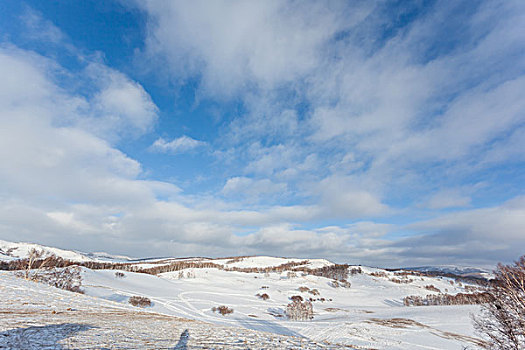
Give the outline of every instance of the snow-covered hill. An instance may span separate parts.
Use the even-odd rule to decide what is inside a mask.
[[[389,271],[378,268],[350,266],[347,284],[316,274],[317,269],[336,266],[329,261],[322,259],[302,259],[254,256],[217,259],[201,258],[165,258],[128,261],[120,258],[110,261],[127,262],[126,268],[151,272],[141,273],[126,271],[82,269],[82,287],[87,295],[97,298],[102,304],[108,301],[118,303],[127,308],[130,296],[142,296],[150,299],[152,303],[148,310],[172,316],[212,323],[216,325],[266,332],[283,336],[294,336],[321,342],[350,346],[355,348],[396,349],[458,349],[479,344],[471,322],[471,314],[479,313],[479,306],[471,305],[406,307],[403,303],[404,297],[475,292],[478,286],[446,276],[427,275],[408,271]],[[314,319],[307,321],[290,321],[285,314],[286,307],[295,295],[313,303]],[[9,259],[20,258],[35,245],[26,244],[10,245],[6,242],[0,242],[0,248]],[[85,259],[101,259],[87,254],[44,247],[58,256],[81,262]],[[234,312],[224,316],[212,310],[220,306],[231,308]],[[151,268],[168,267],[162,273],[152,274]]]
[[[135,295],[146,296],[154,302],[151,309],[161,313],[235,327],[240,327],[279,334],[301,336],[318,341],[325,341],[367,348],[390,349],[458,349],[462,345],[472,345],[479,341],[475,338],[469,314],[478,312],[478,306],[448,306],[404,307],[401,299],[408,295],[438,294],[426,287],[431,285],[435,288],[451,294],[465,292],[465,285],[456,283],[450,278],[419,277],[408,283],[395,283],[392,279],[400,278],[393,273],[378,269],[363,268],[364,273],[350,276],[351,288],[334,288],[331,281],[327,278],[308,275],[304,276],[285,273],[248,273],[204,268],[165,273],[158,276],[126,272],[124,278],[117,278],[114,271],[84,270],[84,286],[86,294],[114,301],[127,302],[129,297]],[[310,321],[291,321],[284,317],[284,311],[293,295],[299,295],[306,299],[313,298],[314,319]],[[212,311],[212,307],[224,305],[234,310],[231,315],[223,316]],[[265,294],[270,297],[266,300],[259,299],[256,294]],[[377,277],[370,274],[374,273],[385,277]]]
[[[0,318],[0,349],[24,350],[59,349],[161,349],[181,350],[198,349],[226,349],[230,350],[259,349],[276,349],[280,350],[301,349],[319,350],[324,349],[342,349],[338,345],[321,344],[302,338],[278,335],[239,328],[226,327],[154,313],[150,310],[139,309],[131,306],[73,293],[14,277],[12,274],[0,271],[0,308],[2,316]]]
[[[81,262],[95,261],[100,262],[124,262],[131,261],[131,258],[124,256],[115,256],[105,253],[83,253],[75,251],[55,248],[32,243],[18,242],[11,242],[0,240],[0,261],[8,261],[18,259],[24,259],[29,256],[29,252],[33,249],[40,251],[42,251],[44,256],[55,255],[66,260]]]

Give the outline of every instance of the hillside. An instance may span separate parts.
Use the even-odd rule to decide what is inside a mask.
[[[131,310],[127,300],[134,295],[150,298],[151,304],[144,311],[207,323],[241,332],[249,330],[287,337],[294,337],[324,344],[336,344],[359,348],[390,349],[457,349],[463,346],[474,346],[480,342],[473,330],[470,315],[480,312],[477,305],[404,306],[403,299],[408,296],[431,296],[467,294],[477,291],[479,286],[464,280],[413,271],[388,271],[383,269],[358,266],[339,266],[323,259],[296,259],[259,256],[217,259],[201,258],[168,258],[131,261],[115,260],[115,265],[100,269],[80,268],[81,288],[92,303],[99,303],[102,310],[109,305]],[[286,315],[287,305],[291,304],[292,297],[312,301],[313,320],[291,321]],[[7,284],[17,281],[9,271],[0,275]],[[232,310],[230,314],[222,315],[216,311],[219,306],[225,306]],[[57,255],[64,254],[64,258],[76,255],[70,252],[51,250]],[[342,267],[349,274],[344,280],[339,276]],[[82,264],[87,254],[76,253],[80,257],[78,263]],[[36,289],[49,287],[32,283],[31,288]],[[19,298],[13,290],[10,297]],[[1,324],[4,330],[9,326]]]
[[[145,310],[138,310],[130,306],[65,291],[17,278],[9,274],[0,272],[0,314],[0,348],[32,350],[51,349],[173,349],[177,350],[198,349],[242,349],[253,348],[276,349],[332,349],[339,348],[295,337],[289,337],[237,328],[223,327],[201,322],[164,315]]]

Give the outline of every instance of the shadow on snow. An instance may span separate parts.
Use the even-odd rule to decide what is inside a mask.
[[[0,348],[27,349],[38,349],[42,348],[61,349],[66,349],[59,341],[66,339],[80,332],[86,331],[95,327],[89,325],[72,323],[64,323],[42,326],[33,326],[25,328],[17,328],[1,332],[0,333]]]

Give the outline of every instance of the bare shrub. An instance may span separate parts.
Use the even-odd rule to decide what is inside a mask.
[[[441,290],[436,287],[433,285],[426,285],[424,288],[430,291],[435,291],[433,292],[441,293]]]
[[[115,272],[115,277],[118,278],[124,278],[125,276],[126,275],[122,272],[119,271]]]
[[[304,272],[309,272],[310,274],[331,279],[342,281],[348,279],[348,265],[344,264],[344,265],[335,264],[333,265],[327,266],[320,268],[312,270],[306,271]]]
[[[351,287],[351,283],[345,280],[340,281],[334,280],[328,283],[331,287],[336,288],[342,287],[345,288],[349,288]]]
[[[466,290],[464,291],[471,292],[475,292],[479,291],[479,288],[475,286],[465,285],[464,289]]]
[[[44,283],[57,288],[78,293],[84,293],[81,289],[81,271],[79,267],[70,266],[65,268],[58,268],[38,269],[24,272],[24,274],[20,273],[14,274],[18,277],[22,277],[37,282]]]
[[[222,305],[224,306],[214,307],[212,309],[213,312],[217,312],[224,316],[228,314],[230,314],[234,312],[235,311],[231,308],[227,308],[229,307]]]
[[[291,295],[290,300],[292,300],[294,302],[302,302],[303,300],[302,296],[296,295],[292,296]]]
[[[394,283],[401,284],[408,284],[413,282],[413,279],[404,278],[400,279],[395,278],[391,278],[388,280]]]
[[[246,257],[240,256],[236,257],[234,257],[227,261],[226,260],[226,264],[232,264],[237,262],[241,262]]]
[[[362,274],[363,272],[361,268],[362,267],[358,267],[356,268],[354,267],[349,270],[350,275]]]
[[[291,320],[297,321],[301,321],[313,319],[313,304],[309,301],[302,302],[297,300],[292,301],[294,302],[288,304],[286,310],[286,316]]]
[[[257,294],[256,295],[256,296],[263,300],[267,300],[270,299],[269,295],[265,293],[261,294],[259,293]]]
[[[307,292],[315,296],[318,295],[320,295],[320,291],[319,293],[318,289],[312,289]]]
[[[297,276],[298,275],[294,272],[288,271],[287,274],[287,278],[296,278]]]
[[[375,277],[388,278],[388,276],[386,272],[382,271],[378,271],[370,273],[371,276]]]
[[[310,290],[308,287],[302,286],[298,288],[299,291],[304,293],[305,292],[309,292]]]
[[[493,299],[482,306],[482,315],[478,318],[474,318],[475,328],[489,339],[485,348],[490,349],[516,350],[525,349],[525,255],[511,265],[505,265],[499,264],[495,272],[494,270],[495,278],[487,289]]]
[[[416,271],[406,270],[402,270],[400,271],[394,271],[394,275],[397,276],[407,277],[408,276],[418,276],[422,275],[420,273]]]
[[[134,306],[139,307],[147,307],[151,306],[151,301],[149,298],[140,296],[133,296],[129,298],[129,303]]]

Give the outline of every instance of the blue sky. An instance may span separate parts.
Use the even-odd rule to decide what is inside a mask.
[[[334,1],[328,2],[264,1],[167,2],[163,1],[7,1],[0,3],[0,113],[2,124],[0,132],[0,207],[0,239],[30,241],[67,248],[142,256],[159,255],[190,255],[213,256],[260,254],[327,258],[342,262],[387,266],[437,264],[492,265],[498,261],[511,261],[524,253],[525,243],[525,27],[525,6],[521,0],[495,1]]]

